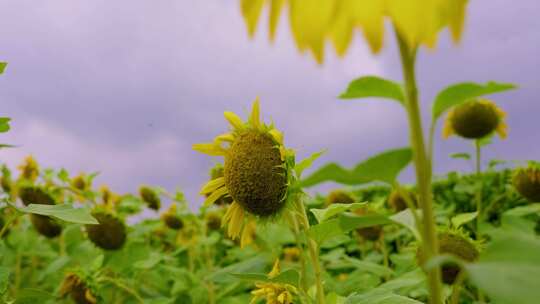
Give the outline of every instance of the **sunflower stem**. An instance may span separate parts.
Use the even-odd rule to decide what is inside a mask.
[[[316,242],[308,236],[307,239],[307,244],[310,257],[314,270],[316,283],[317,304],[325,304],[326,300],[324,292],[324,288],[322,282],[322,272],[319,260],[318,254],[318,250]],[[306,234],[310,227],[308,219],[306,210],[303,203],[301,199],[297,199],[296,201],[299,211],[301,218]]]
[[[411,140],[419,194],[419,204],[422,210],[423,221],[422,222],[422,244],[425,254],[425,259],[423,262],[427,261],[438,254],[438,242],[436,232],[436,227],[432,203],[431,182],[431,163],[427,157],[418,98],[418,92],[416,82],[415,69],[416,49],[411,49],[402,38],[396,30],[396,35],[399,47],[400,54],[405,86],[406,109],[407,109]],[[427,271],[428,279],[428,284],[430,296],[429,303],[434,304],[442,304],[442,285],[440,279],[440,267],[436,267]]]
[[[478,237],[478,228],[479,228],[482,211],[482,201],[483,185],[481,167],[481,145],[479,140],[475,140],[476,163],[476,172],[478,183],[478,187],[476,201],[476,209],[477,213],[476,222],[476,229],[477,239]]]

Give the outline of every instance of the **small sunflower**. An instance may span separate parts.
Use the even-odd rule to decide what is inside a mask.
[[[19,192],[19,197],[25,206],[32,204],[55,205],[57,200],[45,189],[39,186],[34,186],[26,184],[20,187]],[[48,238],[53,238],[61,234],[62,229],[62,225],[54,219],[47,216],[35,214],[30,214],[31,223],[38,233]]]
[[[26,180],[32,182],[33,182],[38,178],[39,174],[39,166],[36,160],[30,155],[25,158],[25,159],[23,163],[18,168],[20,171],[20,179]]]
[[[532,202],[540,202],[540,164],[535,163],[531,163],[527,168],[520,168],[515,171],[512,181],[514,186],[520,194],[528,200]]]
[[[87,179],[87,178],[84,174],[80,174],[78,175],[72,179],[70,183],[72,187],[80,191],[86,191],[90,189],[90,184]]]
[[[198,144],[193,145],[194,150],[214,156],[221,156],[225,158],[223,176],[209,181],[201,190],[201,195],[208,195],[204,204],[206,206],[216,202],[220,197],[231,197],[233,201],[229,206],[221,224],[228,226],[228,235],[234,239],[242,234],[242,240],[247,239],[248,229],[244,229],[253,218],[268,219],[276,216],[284,209],[289,197],[288,191],[294,165],[294,153],[283,146],[283,134],[272,125],[265,125],[260,119],[259,101],[255,100],[249,120],[245,122],[233,112],[225,112],[224,116],[230,123],[232,127],[231,132],[215,137],[214,143]]]
[[[506,113],[501,110],[494,102],[486,99],[474,99],[456,106],[450,110],[444,124],[443,131],[443,138],[447,138],[454,134],[467,139],[481,139],[495,132],[503,139],[507,137],[507,126],[504,120]]]
[[[139,193],[142,200],[147,204],[148,208],[155,210],[159,210],[159,209],[161,205],[161,200],[157,191],[152,188],[144,185],[139,188]]]
[[[355,200],[349,193],[342,190],[335,190],[331,192],[330,192],[326,199],[325,204],[327,206],[338,203],[341,204],[351,204],[355,202]]]
[[[72,273],[68,273],[65,277],[59,292],[61,297],[66,297],[64,296],[70,295],[73,301],[78,304],[95,304],[99,301],[96,296],[96,292],[93,287],[90,283],[88,277],[84,275],[80,272],[74,272]]]
[[[112,192],[108,186],[106,185],[102,185],[99,189],[99,190],[101,197],[102,203],[103,205],[112,207],[114,205],[115,197],[116,199],[116,194]]]
[[[443,231],[438,234],[439,246],[439,254],[448,254],[456,257],[468,262],[473,262],[478,259],[480,250],[480,244],[472,239],[461,230],[451,230],[447,231]],[[453,284],[461,270],[459,266],[452,263],[449,263],[442,265],[442,281],[447,284]],[[423,260],[423,253],[421,245],[417,252],[417,259],[419,263]]]
[[[206,226],[209,231],[217,230],[221,228],[221,224],[222,216],[220,213],[216,212],[210,212],[205,215]]]
[[[363,239],[374,242],[378,240],[382,237],[383,231],[383,227],[380,225],[375,225],[375,226],[360,228],[356,229],[357,234],[361,236]],[[365,206],[362,207],[357,209],[353,211],[354,214],[362,216],[376,214],[376,213],[372,208]]]
[[[287,247],[283,249],[283,257],[285,261],[290,262],[298,262],[300,259],[302,253],[300,249],[297,247]]]
[[[395,212],[399,212],[404,210],[408,208],[407,202],[403,196],[398,190],[394,189],[390,194],[388,198],[388,204]],[[417,205],[417,200],[414,194],[409,191],[409,195],[411,199],[415,206]]]
[[[167,227],[174,230],[179,230],[183,228],[184,224],[177,212],[177,208],[176,204],[171,204],[171,205],[167,211],[161,215],[161,218]]]
[[[269,282],[261,282],[255,284],[256,289],[251,292],[253,297],[250,303],[251,304],[257,303],[260,299],[265,299],[266,304],[292,304],[294,299],[294,295],[298,293],[297,287],[289,284]],[[268,275],[268,279],[273,279],[280,274],[280,270],[279,259],[275,262],[271,271]]]
[[[97,246],[106,250],[119,250],[124,244],[127,237],[126,227],[125,223],[111,212],[98,208],[92,212],[92,216],[100,223],[96,225],[86,225],[86,229],[89,239]]]

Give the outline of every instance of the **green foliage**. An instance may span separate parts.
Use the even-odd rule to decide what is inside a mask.
[[[3,74],[7,66],[7,62],[0,62],[0,74]]]
[[[98,224],[97,220],[93,218],[90,214],[89,210],[85,208],[75,208],[70,205],[52,205],[30,204],[29,206],[23,207],[16,207],[19,212],[35,214],[43,215],[52,217],[63,221],[68,222],[83,224]]]
[[[341,99],[345,99],[368,98],[372,97],[389,99],[397,101],[403,105],[405,101],[401,85],[390,80],[384,79],[377,76],[364,76],[352,81],[349,85],[346,91],[339,96]]]
[[[509,90],[516,89],[517,85],[506,83],[488,82],[485,84],[480,84],[472,82],[464,82],[462,83],[454,84],[442,90],[436,97],[433,106],[432,112],[433,120],[436,121],[443,113],[451,108],[471,99],[491,94],[502,92]]]
[[[301,181],[301,186],[305,187],[309,187],[317,185],[321,183],[331,181],[347,185],[358,185],[376,181],[384,182],[392,185],[396,180],[400,172],[409,165],[412,159],[412,151],[408,148],[401,148],[387,151],[372,157],[360,163],[350,170],[346,169],[335,163],[330,163],[315,171],[309,176]]]

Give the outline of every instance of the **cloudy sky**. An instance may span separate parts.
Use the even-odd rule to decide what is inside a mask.
[[[286,144],[296,148],[300,157],[327,148],[328,152],[317,164],[336,161],[349,166],[377,152],[408,145],[407,124],[403,110],[394,102],[366,101],[340,101],[336,97],[352,78],[367,74],[375,74],[399,80],[401,76],[395,45],[388,34],[383,54],[372,56],[361,39],[357,39],[345,59],[337,59],[330,51],[324,66],[318,66],[312,58],[299,54],[295,48],[285,20],[279,30],[276,43],[268,43],[264,29],[260,29],[255,40],[248,39],[236,0],[161,0],[83,1],[61,0],[51,1],[5,0],[0,3],[0,60],[10,62],[6,73],[0,77],[0,115],[13,117],[12,131],[1,135],[0,142],[19,145],[16,149],[2,150],[0,160],[14,167],[28,154],[33,154],[43,166],[68,169],[71,173],[99,171],[98,184],[106,183],[119,192],[134,191],[142,182],[171,189],[181,187],[194,207],[202,203],[197,191],[215,160],[190,150],[193,143],[208,141],[227,127],[222,115],[224,109],[246,114],[254,97],[260,96],[265,120],[272,120],[286,133]],[[508,114],[510,137],[505,142],[498,141],[486,151],[487,158],[512,159],[540,159],[540,140],[538,118],[540,111],[540,21],[537,1],[477,0],[470,4],[466,34],[460,46],[452,46],[445,34],[436,52],[423,51],[420,57],[419,76],[424,112],[429,113],[431,101],[438,90],[453,82],[494,80],[519,83],[520,90],[497,95],[493,97]],[[436,173],[470,168],[470,164],[449,158],[447,154],[472,150],[470,144],[458,139],[437,142]]]

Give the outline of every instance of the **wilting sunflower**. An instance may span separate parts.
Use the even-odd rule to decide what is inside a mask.
[[[251,292],[253,297],[250,304],[258,303],[259,299],[265,299],[266,304],[292,304],[294,295],[298,292],[297,288],[294,286],[289,284],[269,282],[262,282],[260,283],[256,283],[256,289]],[[268,275],[268,279],[272,279],[276,277],[280,274],[280,270],[279,259],[275,262],[271,271]]]
[[[148,186],[142,185],[139,189],[139,193],[142,200],[147,204],[148,208],[158,211],[161,205],[161,200],[157,191],[152,188]]]
[[[225,112],[224,115],[232,127],[230,132],[216,137],[213,143],[197,144],[193,145],[194,150],[214,156],[221,156],[225,158],[223,176],[209,181],[201,190],[201,195],[208,195],[204,205],[208,206],[223,196],[231,197],[233,201],[229,206],[221,224],[228,226],[228,235],[234,239],[242,234],[241,240],[247,240],[251,229],[244,229],[252,218],[267,219],[277,216],[284,208],[290,196],[288,192],[294,164],[294,153],[283,146],[283,134],[272,125],[265,125],[260,119],[259,101],[255,100],[249,120],[245,122],[233,112]]]
[[[269,5],[269,30],[270,40],[274,39],[277,26],[282,11],[288,10],[289,21],[293,36],[299,50],[303,52],[309,50],[318,62],[322,63],[324,56],[325,42],[330,39],[339,55],[344,55],[349,47],[356,31],[362,31],[373,53],[379,52],[383,46],[384,26],[385,17],[389,19],[408,46],[413,49],[422,44],[432,47],[436,45],[437,38],[439,31],[446,27],[450,28],[454,41],[459,41],[464,23],[467,0],[241,0],[241,10],[250,36],[254,35],[265,4]]]
[[[451,255],[460,259],[466,262],[473,262],[478,259],[480,250],[481,244],[473,240],[461,230],[450,230],[448,231],[443,231],[438,234],[439,253]],[[453,284],[461,270],[459,266],[453,263],[447,263],[442,265],[441,271],[442,281],[447,284]],[[420,264],[424,258],[423,249],[420,245],[417,252],[417,259]]]
[[[513,184],[519,193],[528,200],[532,202],[540,202],[540,163],[531,162],[528,167],[524,168],[520,168],[515,171],[513,178]]]
[[[443,131],[443,137],[447,138],[454,134],[467,139],[480,139],[489,135],[495,132],[502,138],[506,138],[507,134],[507,126],[504,120],[506,115],[493,101],[485,99],[474,99],[458,105],[450,110],[444,124]]]
[[[178,214],[177,212],[177,208],[176,204],[173,203],[166,212],[164,212],[161,216],[161,218],[167,227],[174,230],[179,230],[183,228],[184,224],[181,218]]]

